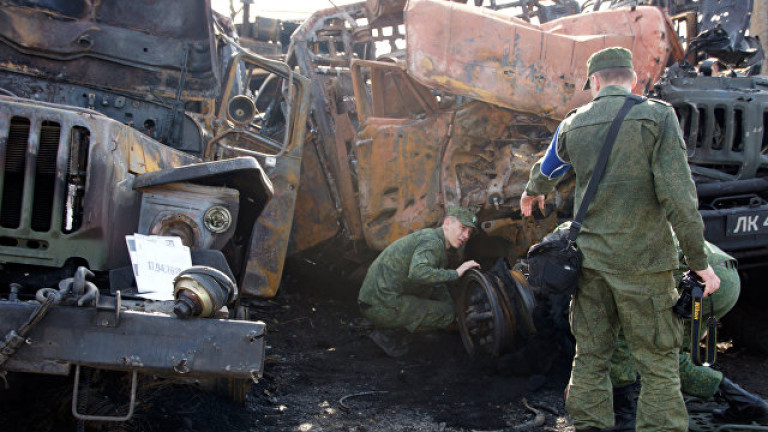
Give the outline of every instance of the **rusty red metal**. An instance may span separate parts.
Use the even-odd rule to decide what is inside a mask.
[[[616,9],[566,17],[537,26],[487,9],[437,0],[413,0],[407,3],[405,14],[408,71],[416,80],[429,87],[443,90],[513,109],[561,119],[568,111],[589,101],[590,93],[581,89],[587,77],[586,61],[591,54],[605,47],[622,46],[633,51],[638,81],[635,91],[642,94],[660,77],[672,52],[679,53],[679,45],[663,12],[654,6]]]
[[[444,141],[448,134],[453,115],[450,111],[436,113],[437,103],[426,88],[409,78],[401,66],[387,62],[355,61],[352,65],[352,76],[361,126],[356,147],[360,214],[365,228],[364,235],[367,245],[375,249],[381,249],[398,238],[423,227],[438,223],[442,215],[440,170]],[[364,95],[366,77],[370,78],[371,99]]]
[[[413,231],[440,223],[445,207],[459,205],[471,208],[484,220],[483,231],[496,239],[483,243],[482,253],[489,252],[519,256],[538,238],[556,225],[555,213],[543,220],[528,222],[507,217],[517,204],[517,199],[522,193],[531,166],[547,146],[556,122],[536,116],[510,110],[479,101],[462,103],[444,95],[440,98],[408,75],[403,66],[389,62],[352,61],[352,76],[360,126],[355,147],[360,211],[367,246],[376,250]],[[568,200],[562,199],[558,203],[562,205]]]
[[[546,147],[558,121],[502,107],[492,101],[473,101],[456,96],[459,92],[441,92],[438,86],[417,82],[396,51],[387,55],[387,61],[374,61],[373,41],[397,47],[397,40],[403,36],[396,30],[403,22],[388,21],[381,27],[361,24],[362,4],[317,12],[294,34],[292,59],[312,83],[311,133],[305,148],[289,253],[302,255],[314,263],[333,255],[336,265],[342,257],[354,259],[358,239],[364,240],[364,246],[374,251],[413,231],[440,223],[446,207],[457,205],[470,206],[485,222],[484,230],[490,240],[483,243],[483,250],[503,255],[520,256],[530,244],[556,225],[556,212],[532,222],[509,217],[515,210],[530,167]],[[568,204],[567,190],[558,197],[556,210]]]
[[[370,21],[375,22],[381,20],[393,20],[402,21],[402,13],[406,3],[406,0],[366,0],[366,7]]]

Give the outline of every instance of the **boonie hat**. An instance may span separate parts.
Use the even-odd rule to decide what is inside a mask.
[[[447,212],[446,216],[452,216],[454,217],[465,226],[470,227],[476,229],[477,217],[469,210],[465,208],[459,207],[451,207]]]
[[[604,69],[624,67],[625,68],[633,68],[632,61],[632,54],[628,49],[620,47],[609,47],[601,50],[591,55],[587,62],[588,71],[587,80],[582,90],[586,90],[590,88],[590,82],[589,77],[596,72]]]

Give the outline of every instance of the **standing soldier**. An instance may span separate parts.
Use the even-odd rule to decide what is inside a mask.
[[[456,319],[455,304],[445,283],[456,280],[468,270],[480,265],[472,260],[464,262],[456,270],[446,268],[448,261],[446,252],[451,248],[457,249],[467,241],[476,227],[477,217],[470,211],[459,206],[449,209],[441,227],[422,229],[397,240],[385,248],[369,268],[358,296],[358,302],[362,314],[378,328],[371,333],[370,337],[388,356],[397,357],[404,355],[408,350],[405,330],[411,333],[444,329],[452,325]]]
[[[682,349],[679,355],[679,369],[682,393],[706,400],[718,393],[728,402],[728,409],[712,411],[714,419],[723,423],[749,423],[756,421],[764,425],[768,420],[768,404],[759,397],[746,391],[725,377],[723,373],[709,367],[694,364],[690,355],[691,339],[690,320],[686,320]],[[637,369],[633,361],[625,340],[621,336],[611,362],[611,381],[614,387],[614,406],[616,425],[612,432],[630,432],[635,430],[635,424]],[[721,281],[720,287],[717,291],[702,302],[702,311],[709,311],[711,301],[714,314],[718,321],[736,305],[740,292],[740,282],[735,259],[709,242],[705,243],[708,261]],[[678,248],[680,268],[674,272],[676,284],[682,279],[683,273],[689,270],[682,253]],[[699,341],[707,327],[702,327]]]
[[[576,352],[567,391],[566,406],[577,431],[606,429],[613,425],[612,388],[609,375],[611,357],[622,327],[643,382],[637,405],[637,431],[687,431],[688,417],[680,389],[677,359],[681,343],[682,323],[672,310],[677,298],[672,271],[679,266],[671,230],[676,233],[689,265],[705,282],[705,296],[715,292],[719,286],[719,279],[707,262],[704,246],[702,219],[697,210],[697,198],[676,116],[671,106],[661,102],[648,100],[634,106],[623,121],[595,196],[587,212],[576,244],[584,257],[580,278],[571,303],[570,323],[576,342]],[[575,207],[580,205],[611,123],[637,81],[632,65],[631,51],[613,46],[595,53],[587,60],[588,80],[584,87],[592,92],[593,100],[569,115],[560,125],[544,157],[535,164],[521,201],[522,214],[530,217],[534,201],[543,209],[544,195],[553,190],[554,178],[572,166],[576,175]]]

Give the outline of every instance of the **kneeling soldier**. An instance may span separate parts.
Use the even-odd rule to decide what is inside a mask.
[[[469,238],[476,227],[477,217],[470,211],[459,206],[449,209],[441,227],[422,229],[397,240],[385,248],[369,268],[358,296],[358,302],[362,315],[378,327],[370,335],[371,339],[391,357],[403,356],[407,351],[407,333],[422,332],[448,328],[456,321],[455,304],[445,283],[456,280],[471,268],[479,267],[478,263],[472,260],[464,262],[456,270],[446,268],[448,261],[446,252],[451,248],[460,248]]]

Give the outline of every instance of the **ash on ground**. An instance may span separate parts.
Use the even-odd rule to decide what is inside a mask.
[[[392,432],[544,431],[569,432],[573,430],[564,407],[563,392],[568,376],[568,362],[519,355],[495,361],[470,359],[457,332],[441,332],[413,336],[408,354],[398,359],[388,358],[367,337],[369,330],[357,311],[354,288],[343,290],[346,294],[329,295],[318,287],[289,278],[275,298],[258,302],[250,308],[251,317],[267,322],[267,358],[263,377],[247,391],[244,407],[222,396],[188,385],[146,377],[142,381],[134,418],[124,423],[86,423],[78,427],[70,414],[71,379],[41,377],[25,382],[21,396],[5,397],[0,405],[0,430],[25,431],[97,430],[102,431],[211,431]],[[764,397],[768,393],[768,370],[764,356],[734,346],[719,355],[717,365],[734,381]],[[114,402],[101,402],[106,407],[126,404],[116,395]],[[536,363],[546,364],[546,374],[536,374]],[[124,389],[110,388],[116,393],[127,394]]]

